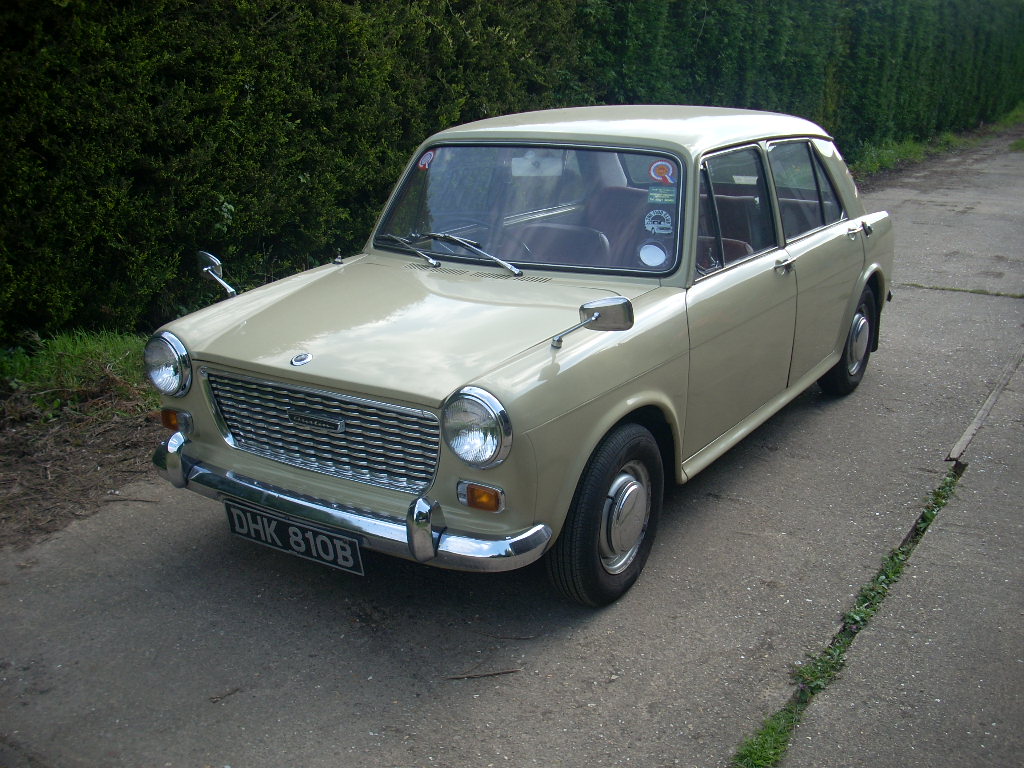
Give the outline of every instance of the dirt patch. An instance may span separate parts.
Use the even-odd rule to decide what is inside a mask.
[[[166,433],[153,417],[112,412],[109,407],[95,408],[79,407],[73,411],[67,410],[57,419],[48,423],[8,421],[0,425],[0,548],[13,547],[23,549],[46,538],[78,518],[89,516],[107,503],[118,500],[117,489],[153,471],[150,459],[153,449]]]

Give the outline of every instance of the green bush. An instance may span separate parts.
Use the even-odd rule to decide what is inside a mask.
[[[196,276],[193,252],[202,247],[224,257],[231,282],[246,288],[358,249],[413,147],[437,128],[490,115],[563,105],[606,103],[699,103],[772,109],[806,115],[834,132],[849,157],[884,140],[917,139],[995,119],[1024,98],[1024,4],[1017,0],[635,0],[203,0],[8,0],[0,15],[0,342],[27,328],[46,334],[74,327],[140,330],[208,302],[218,290]]]

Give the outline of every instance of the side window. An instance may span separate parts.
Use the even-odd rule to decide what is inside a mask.
[[[825,222],[826,225],[832,224],[844,218],[845,212],[833,185],[826,172],[823,163],[816,153],[812,153],[816,177],[818,182],[818,187],[820,192]]]
[[[769,151],[769,159],[774,177],[784,234],[787,240],[791,240],[805,233],[840,220],[843,216],[841,204],[820,160],[812,150],[808,142],[800,141],[773,145]]]
[[[701,171],[698,229],[697,276],[704,276],[761,251],[776,245],[765,175],[760,153],[753,147],[713,155],[703,163]]]

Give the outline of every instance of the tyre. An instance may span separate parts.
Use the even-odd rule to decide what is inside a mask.
[[[662,504],[664,485],[664,470],[658,445],[648,430],[636,424],[622,424],[608,434],[592,455],[580,480],[561,534],[546,558],[548,574],[554,586],[566,597],[582,604],[595,607],[610,604],[630,589],[639,576],[647,560],[655,535]]]
[[[877,313],[875,298],[871,288],[866,286],[861,295],[854,313],[840,360],[823,376],[818,380],[818,384],[827,395],[844,396],[856,389],[862,379],[870,357]]]

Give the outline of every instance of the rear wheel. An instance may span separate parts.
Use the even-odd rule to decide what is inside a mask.
[[[658,445],[648,430],[636,424],[623,424],[608,434],[592,455],[578,486],[561,535],[546,558],[548,573],[554,586],[567,597],[585,605],[602,606],[615,601],[631,587],[644,567],[652,545],[662,504],[664,472]]]
[[[854,313],[840,360],[817,382],[824,392],[831,395],[842,396],[851,393],[859,384],[863,376],[870,357],[875,324],[877,316],[875,299],[872,288],[865,286]]]

